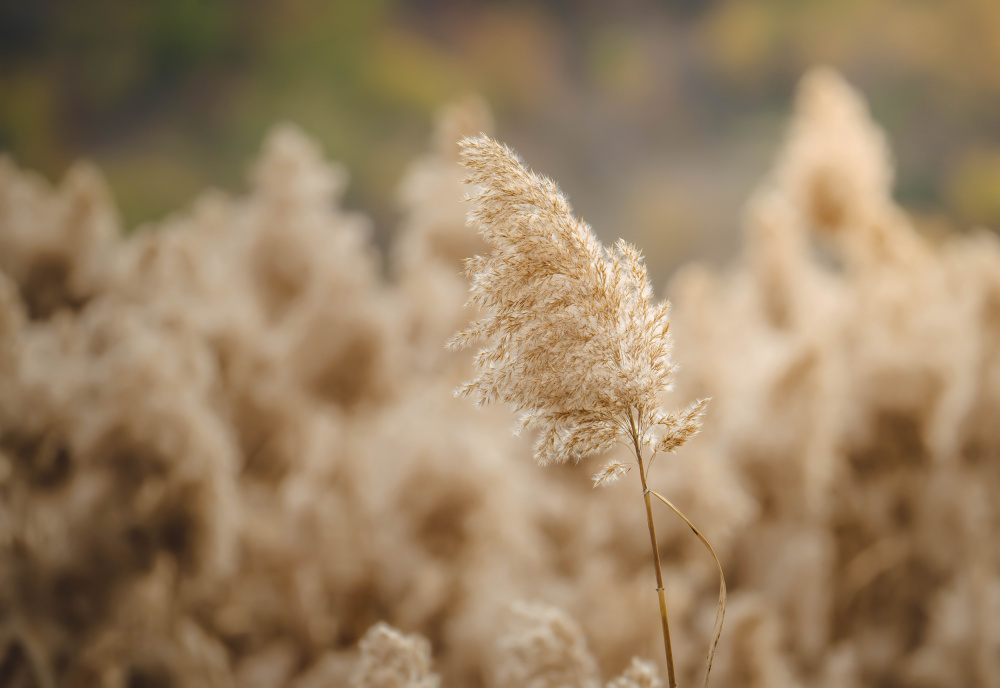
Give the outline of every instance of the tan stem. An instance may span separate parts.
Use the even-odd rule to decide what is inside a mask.
[[[646,484],[646,479],[638,436],[634,421],[630,418],[632,426],[632,437],[637,460],[639,465],[639,471],[646,509],[647,523],[650,536],[657,584],[657,588],[668,676],[668,688],[676,688],[675,670],[671,644],[669,626],[661,566],[655,530],[650,494]]]
[[[707,659],[707,664],[703,688],[707,688],[715,654],[721,634],[727,605],[727,589],[724,574],[721,563],[714,549],[710,543],[700,531],[680,510],[662,495],[655,490],[647,490],[646,495],[648,501],[650,494],[657,497],[686,523],[705,546],[714,558],[720,577],[720,586],[715,627]]]

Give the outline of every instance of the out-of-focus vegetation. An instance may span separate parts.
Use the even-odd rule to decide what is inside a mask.
[[[509,412],[454,398],[455,386],[472,377],[473,356],[441,345],[470,319],[462,258],[483,251],[481,238],[466,225],[457,139],[493,126],[483,101],[470,97],[443,110],[429,151],[413,161],[399,186],[403,212],[384,265],[365,231],[369,218],[341,206],[346,171],[294,126],[279,127],[266,139],[247,194],[203,193],[188,211],[125,236],[99,168],[78,164],[54,187],[4,158],[0,164],[0,684],[7,688],[179,686],[202,688],[601,688],[600,678],[621,674],[604,688],[662,688],[658,606],[650,603],[654,575],[636,470],[608,489],[593,489],[594,461],[537,467],[530,462],[532,432],[513,437]],[[1000,668],[1000,397],[1000,236],[977,230],[928,240],[894,201],[887,135],[871,118],[864,98],[831,69],[805,75],[777,162],[747,203],[741,254],[726,268],[686,265],[667,286],[679,365],[675,395],[664,402],[712,397],[704,431],[675,455],[661,455],[649,480],[694,519],[718,553],[729,583],[726,626],[712,676],[716,688],[996,687]],[[701,677],[719,590],[714,563],[680,519],[664,518],[656,528],[679,683],[691,687]],[[498,216],[535,239],[555,230],[540,199],[530,216],[513,192]],[[605,323],[594,289],[561,297],[537,288],[522,304],[563,304]],[[572,281],[559,258],[514,275]],[[565,340],[539,339],[538,346],[564,352],[595,330],[590,325]],[[578,384],[552,376],[555,390]]]
[[[872,96],[873,115],[891,132],[900,170],[896,193],[910,209],[937,208],[961,227],[977,224],[1000,226],[1000,70],[1000,5],[993,0],[920,1],[889,0],[680,2],[658,7],[639,2],[509,3],[292,0],[280,3],[186,0],[56,2],[52,0],[10,0],[0,5],[0,149],[11,152],[21,164],[57,178],[79,156],[95,159],[106,172],[129,228],[184,205],[205,185],[242,188],[241,172],[266,129],[279,119],[298,122],[354,173],[346,203],[371,215],[383,246],[397,214],[393,195],[408,160],[423,148],[435,107],[468,91],[481,93],[494,108],[502,136],[560,181],[586,219],[646,246],[658,276],[689,256],[725,256],[736,250],[733,217],[766,166],[780,133],[780,113],[798,77],[812,64],[830,63]]]

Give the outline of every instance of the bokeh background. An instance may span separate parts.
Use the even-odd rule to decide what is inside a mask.
[[[649,479],[689,515],[715,545],[729,581],[729,612],[712,679],[718,688],[1000,688],[1000,235],[1000,32],[997,0],[782,2],[427,2],[0,0],[0,686],[18,688],[567,688],[660,688],[665,669],[646,522],[635,470],[609,489],[592,489],[597,460],[540,468],[531,461],[531,435],[513,436],[509,408],[477,408],[452,392],[474,374],[472,355],[442,345],[471,318],[461,260],[484,246],[466,226],[457,139],[487,129],[557,181],[606,242],[623,235],[644,250],[657,297],[670,296],[678,372],[664,409],[712,397],[703,431],[675,455],[659,458]],[[700,684],[719,591],[716,566],[681,520],[657,511],[657,532],[681,686]]]
[[[897,197],[928,224],[945,230],[1000,223],[1000,5],[990,0],[894,0],[603,2],[324,1],[92,0],[7,0],[0,4],[0,149],[13,153],[20,164],[58,178],[73,160],[87,156],[105,171],[129,229],[181,208],[206,186],[242,190],[245,170],[267,130],[278,121],[296,121],[352,172],[346,204],[372,216],[379,244],[385,246],[399,213],[393,196],[408,161],[426,148],[435,109],[470,91],[482,95],[493,109],[499,135],[561,184],[580,213],[607,239],[622,235],[645,247],[661,284],[671,268],[692,257],[723,259],[735,252],[739,208],[771,162],[797,79],[812,65],[833,65],[869,96],[874,118],[888,130],[898,163]]]

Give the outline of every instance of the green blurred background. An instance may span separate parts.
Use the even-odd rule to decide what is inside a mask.
[[[606,238],[625,235],[646,249],[658,279],[690,257],[720,259],[737,251],[740,206],[771,165],[790,113],[795,84],[807,68],[821,63],[836,67],[868,96],[874,116],[887,130],[898,162],[897,195],[927,228],[958,231],[982,224],[1000,228],[1000,3],[996,0],[692,0],[658,4],[607,0],[531,2],[252,0],[0,0],[0,147],[23,165],[57,179],[76,158],[92,158],[106,171],[128,229],[185,207],[201,189],[211,186],[237,191],[265,133],[276,121],[293,120],[322,142],[328,156],[344,163],[353,176],[345,205],[370,214],[377,240],[385,246],[399,217],[394,192],[409,160],[427,149],[435,110],[444,103],[471,92],[483,95],[493,108],[499,137],[514,145],[536,169],[557,178],[579,212]]]

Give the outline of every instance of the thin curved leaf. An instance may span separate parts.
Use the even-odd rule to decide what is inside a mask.
[[[707,688],[711,670],[721,633],[725,614],[727,597],[727,590],[723,570],[719,559],[713,547],[705,537],[691,521],[674,505],[666,498],[655,490],[649,489],[650,494],[654,495],[679,516],[691,529],[711,553],[718,567],[720,578],[720,586],[718,606],[712,642],[709,650],[704,685]]]

